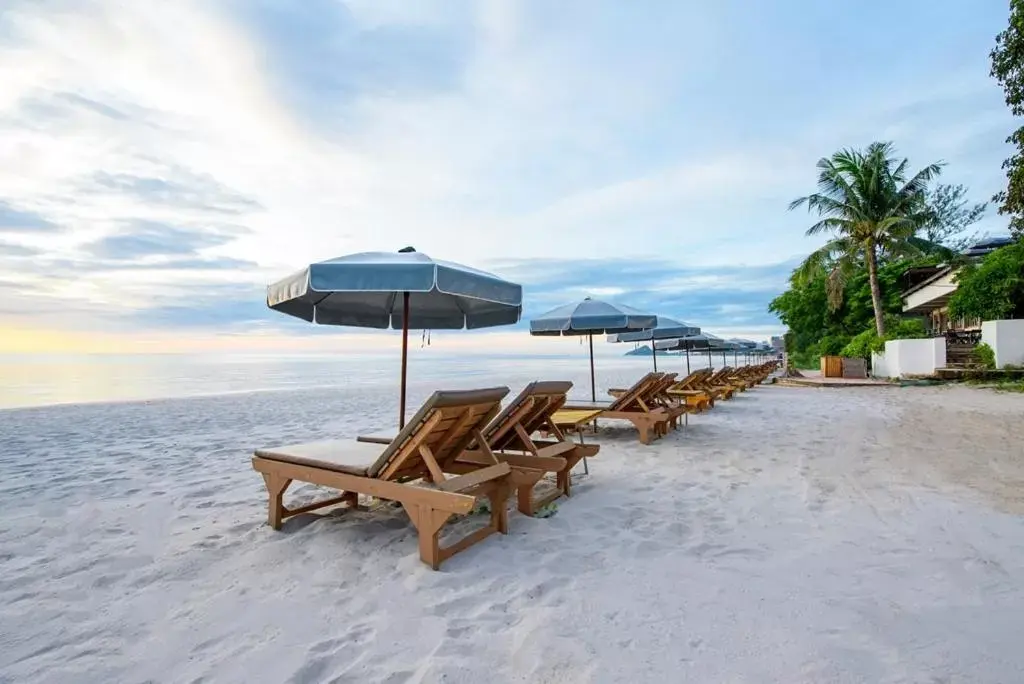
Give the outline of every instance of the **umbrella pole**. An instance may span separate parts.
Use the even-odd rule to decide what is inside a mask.
[[[403,292],[403,318],[402,341],[401,376],[399,417],[399,430],[403,429],[405,425],[407,363],[409,314],[409,301],[410,297],[409,292]]]
[[[588,337],[589,345],[590,367],[590,371],[592,390],[592,401],[596,403],[596,389],[593,354],[593,335],[589,333]]]
[[[713,368],[712,357],[712,353],[710,349],[708,351],[709,370]]]
[[[687,372],[688,376],[691,372],[690,367],[690,352],[689,347],[686,347],[686,356]]]
[[[588,337],[590,364],[590,370],[592,390],[592,401],[596,403],[596,388],[593,353],[593,333],[587,335]],[[589,475],[589,467],[586,456],[583,460],[585,475]],[[595,419],[594,424],[594,429],[597,433],[597,422]]]
[[[657,363],[655,343],[653,330],[652,329],[651,344],[653,363],[653,370],[657,373]]]

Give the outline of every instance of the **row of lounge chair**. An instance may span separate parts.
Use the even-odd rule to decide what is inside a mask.
[[[708,386],[693,375],[677,382],[674,374],[650,373],[628,390],[612,392],[615,398],[604,407],[579,408],[566,400],[571,382],[533,382],[502,408],[509,387],[435,392],[397,435],[368,435],[345,441],[325,441],[257,449],[252,459],[253,468],[262,475],[268,492],[268,523],[275,531],[289,517],[335,505],[359,508],[359,494],[400,503],[418,531],[420,559],[435,570],[450,556],[495,533],[508,533],[507,501],[515,491],[518,511],[531,517],[557,497],[571,495],[570,471],[584,458],[598,455],[599,445],[574,441],[563,432],[566,425],[578,430],[581,414],[586,424],[600,418],[629,420],[636,426],[644,443],[676,426],[678,417],[692,411],[688,393],[673,399],[672,392],[706,391]],[[452,516],[471,513],[482,499],[488,500],[491,518],[486,526],[443,548],[439,545],[441,528]],[[291,509],[284,504],[284,493],[295,480],[340,490],[340,495]],[[730,377],[730,388],[754,382],[759,373],[738,372]],[[555,475],[555,488],[542,496],[536,486],[548,473]]]
[[[712,408],[716,399],[729,399],[736,391],[743,391],[764,381],[777,366],[773,361],[737,369],[726,367],[714,373],[709,369],[698,370],[679,381],[676,373],[648,373],[630,389],[610,389],[609,394],[614,398],[606,402],[574,402],[567,405],[553,416],[553,422],[563,429],[573,431],[582,436],[584,428],[598,419],[625,420],[636,426],[641,443],[647,444],[678,426],[679,418]]]

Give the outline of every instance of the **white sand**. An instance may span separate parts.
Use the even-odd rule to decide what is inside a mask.
[[[414,532],[400,509],[295,518],[281,533],[265,527],[265,492],[247,460],[253,446],[351,435],[383,427],[371,414],[352,418],[352,399],[339,392],[273,393],[131,404],[66,407],[0,413],[0,682],[663,682],[1021,682],[1024,671],[1024,396],[945,388],[838,390],[761,387],[694,419],[687,431],[644,448],[625,430],[602,434],[603,450],[576,491],[549,520],[512,515],[510,536],[490,538],[432,571],[418,562]],[[390,407],[392,396],[367,389],[371,409]]]

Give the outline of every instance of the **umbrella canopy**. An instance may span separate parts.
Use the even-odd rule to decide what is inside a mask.
[[[657,347],[655,340],[667,338],[676,338],[700,334],[700,328],[694,325],[663,316],[658,316],[657,325],[648,330],[619,333],[607,336],[608,341],[613,343],[624,342],[639,342],[648,341],[652,342],[652,357],[655,371],[657,371]]]
[[[757,343],[753,341],[740,338],[728,338],[727,342],[731,344],[736,348],[740,350],[749,349],[751,350],[757,347]]]
[[[384,329],[393,328],[403,330],[399,427],[404,427],[408,338],[408,329],[475,329],[516,323],[520,320],[522,305],[522,287],[489,273],[451,262],[435,260],[408,247],[396,253],[382,252],[359,253],[315,263],[268,287],[267,304],[271,309],[318,324]]]
[[[538,336],[572,336],[587,335],[589,339],[590,365],[592,390],[592,400],[596,401],[596,387],[593,358],[593,335],[620,333],[653,328],[658,324],[658,317],[624,305],[600,301],[588,297],[578,302],[558,307],[530,321],[530,334]]]
[[[578,302],[558,307],[530,321],[530,334],[544,336],[611,334],[650,329],[658,325],[658,317],[624,305],[605,302],[588,297]]]
[[[608,342],[638,342],[671,338],[682,338],[700,335],[701,329],[695,325],[667,317],[658,315],[656,324],[652,329],[641,331],[633,331],[613,334],[608,337]]]
[[[410,248],[397,253],[375,252],[355,254],[315,263],[267,288],[267,303],[270,308],[318,324],[371,328],[452,329],[472,329],[517,323],[521,315],[522,287],[489,273],[451,262],[435,260]],[[404,293],[409,293],[409,318],[405,327],[404,311]]]
[[[712,346],[712,336],[704,333],[699,334],[689,335],[680,338],[667,340],[660,340],[655,343],[656,349],[661,350],[705,350]]]

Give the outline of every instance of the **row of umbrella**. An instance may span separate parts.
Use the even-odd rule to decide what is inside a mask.
[[[522,312],[522,287],[489,273],[455,263],[433,259],[409,246],[396,253],[380,252],[355,254],[312,264],[267,288],[267,305],[276,311],[318,324],[402,330],[402,349],[399,415],[399,427],[405,427],[408,330],[477,329],[518,323]],[[696,325],[589,298],[557,308],[529,322],[532,336],[588,336],[592,397],[596,401],[593,349],[593,336],[607,335],[611,342],[650,342],[655,371],[658,350],[686,350],[689,373],[689,352],[697,350],[711,352],[744,350],[754,353],[758,343],[742,340],[725,340],[701,331]]]

